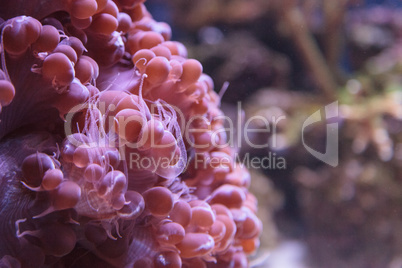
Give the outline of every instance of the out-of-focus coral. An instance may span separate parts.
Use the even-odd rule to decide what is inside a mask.
[[[1,25],[0,118],[0,161],[1,207],[0,264],[10,267],[248,267],[248,256],[258,248],[262,224],[257,215],[257,200],[249,191],[250,175],[246,168],[234,164],[234,150],[228,146],[221,119],[220,98],[213,90],[213,80],[203,73],[202,65],[196,60],[187,58],[187,49],[180,43],[171,41],[171,30],[168,24],[154,21],[141,0],[2,1],[0,15],[4,20]]]
[[[325,151],[326,127],[324,123],[316,123],[303,133],[301,131],[304,119],[327,104],[307,95],[269,89],[263,90],[252,96],[245,107],[248,117],[261,116],[267,119],[272,127],[276,123],[276,130],[271,135],[253,136],[256,145],[270,140],[271,150],[285,157],[293,172],[283,175],[280,179],[286,178],[297,183],[297,196],[301,218],[304,226],[303,236],[311,251],[310,260],[313,267],[321,267],[326,264],[332,267],[385,267],[400,264],[401,241],[400,228],[401,184],[400,180],[401,168],[402,99],[399,50],[397,44],[366,61],[365,71],[348,81],[338,94],[339,106],[339,166],[331,167],[310,156],[301,142],[302,133],[306,144],[321,152]],[[274,121],[282,116],[285,117],[278,123]],[[254,123],[255,128],[264,127]],[[264,153],[254,151],[254,155]]]
[[[311,259],[319,266],[329,262],[334,266],[373,267],[396,267],[400,265],[400,257],[402,236],[400,230],[401,185],[400,176],[402,168],[400,150],[402,138],[402,94],[400,80],[400,59],[396,45],[367,60],[367,72],[348,82],[339,99],[343,103],[340,107],[340,115],[344,121],[340,133],[340,163],[335,169],[324,166],[319,168],[299,167],[294,176],[300,187],[300,202],[306,224],[309,228],[308,241],[312,251],[317,255]],[[384,62],[389,66],[384,69]],[[324,243],[328,247],[323,250]]]
[[[348,46],[350,50],[348,53],[351,58],[351,67],[356,70],[362,68],[368,59],[376,55],[385,49],[389,48],[401,40],[401,28],[402,24],[401,15],[401,10],[388,7],[377,6],[372,8],[351,10],[347,15],[345,19],[348,26],[346,30]]]

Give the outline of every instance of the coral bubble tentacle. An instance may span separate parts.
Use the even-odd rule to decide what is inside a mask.
[[[171,28],[165,23],[155,21],[147,10],[142,0],[118,0],[18,1],[0,1],[1,10],[0,15],[5,20],[1,25],[0,116],[0,182],[1,209],[0,264],[13,267],[201,267],[248,267],[247,256],[255,252],[262,226],[249,200],[255,200],[248,191],[249,175],[246,168],[234,166],[233,148],[221,146],[227,143],[222,120],[215,119],[223,113],[219,110],[220,98],[213,90],[213,80],[204,74],[201,63],[187,57],[187,50],[182,44],[171,40]],[[213,160],[217,160],[223,164],[215,165]]]

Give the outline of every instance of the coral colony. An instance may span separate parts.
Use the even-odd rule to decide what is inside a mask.
[[[1,57],[0,84],[0,217],[1,221],[0,248],[0,267],[249,267],[247,256],[257,249],[262,226],[255,214],[257,208],[256,199],[247,189],[250,183],[249,173],[243,165],[235,165],[234,149],[227,144],[220,108],[220,98],[213,90],[213,83],[210,77],[202,73],[202,66],[197,60],[187,58],[187,50],[181,43],[170,41],[171,29],[166,23],[154,21],[141,0],[44,0],[38,1],[0,0]],[[207,165],[213,158],[219,165]],[[128,164],[137,158],[137,165]],[[194,164],[195,154],[198,166]]]

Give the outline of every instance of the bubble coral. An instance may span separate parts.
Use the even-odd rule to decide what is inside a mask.
[[[141,0],[1,1],[1,15],[0,128],[0,184],[1,208],[0,263],[8,267],[191,267],[248,267],[247,256],[258,247],[262,224],[256,216],[256,200],[247,189],[251,180],[246,169],[233,165],[233,150],[227,146],[222,121],[215,119],[223,114],[219,109],[220,99],[214,91],[211,78],[202,73],[202,65],[194,59],[188,59],[186,49],[182,44],[170,40],[171,32],[169,25],[153,20]],[[226,159],[225,165],[210,166],[211,158]],[[198,167],[193,155],[202,156],[203,168]]]

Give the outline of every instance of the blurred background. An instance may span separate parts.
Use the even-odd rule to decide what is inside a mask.
[[[242,146],[239,153],[262,158],[273,152],[276,158],[282,157],[286,162],[286,168],[270,168],[251,170],[253,178],[251,189],[258,197],[260,206],[260,217],[265,225],[260,248],[252,260],[253,267],[294,268],[315,267],[402,268],[402,1],[398,0],[204,0],[193,1],[183,0],[147,0],[146,5],[156,20],[168,22],[172,27],[173,39],[184,43],[189,51],[189,57],[198,59],[203,65],[205,72],[213,78],[218,93],[226,81],[230,84],[222,99],[222,109],[229,115],[236,116],[236,105],[240,101],[245,111],[245,117],[262,116],[269,120],[285,116],[277,125],[275,134],[276,146],[260,149]],[[339,126],[339,164],[333,167],[313,157],[303,145],[301,137],[303,123],[309,115],[338,100],[339,115],[336,121]],[[325,152],[327,122],[318,122],[305,129],[304,138],[310,147],[320,152]],[[268,135],[252,135],[254,144],[263,144],[274,137]],[[264,128],[254,121],[254,128]]]

